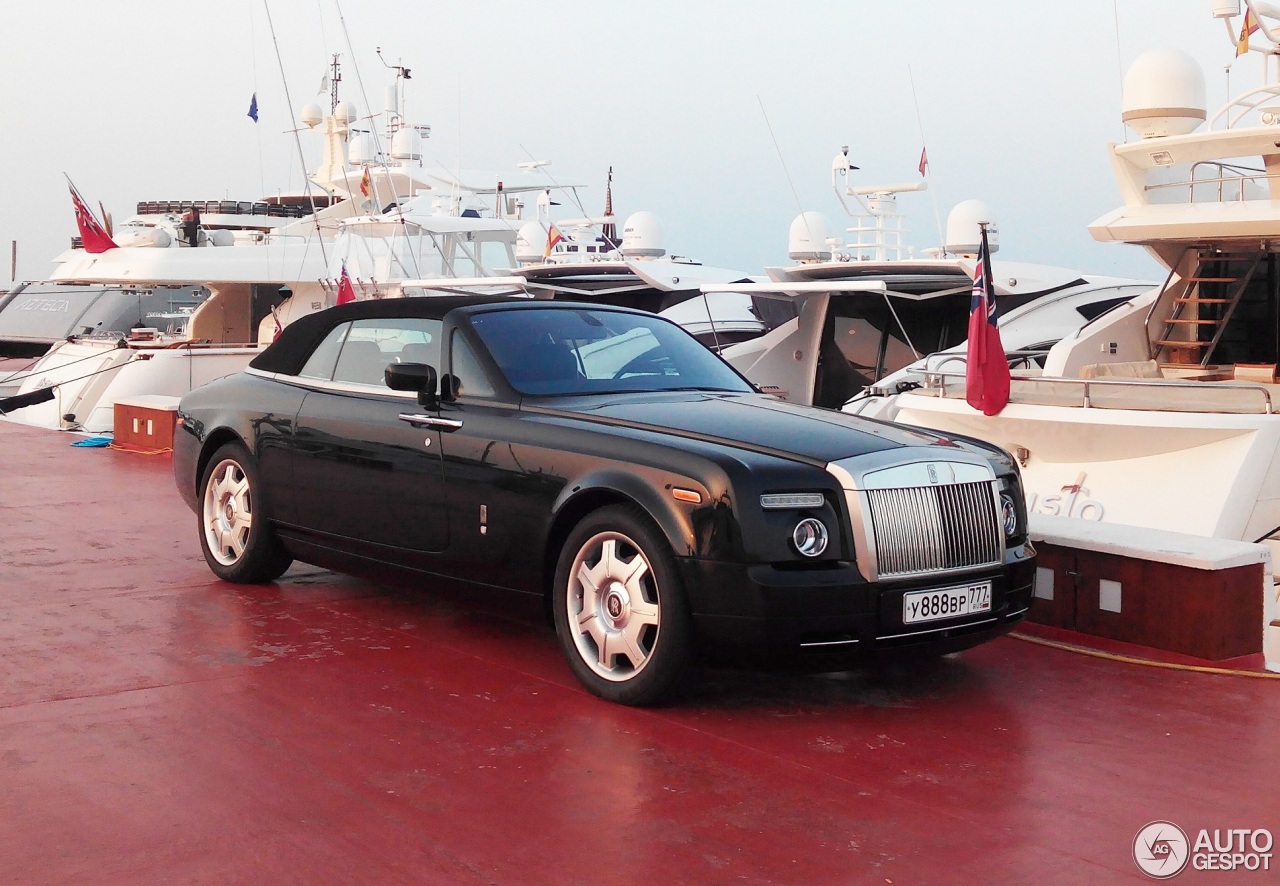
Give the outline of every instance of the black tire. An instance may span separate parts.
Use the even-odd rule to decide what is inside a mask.
[[[552,607],[557,636],[573,673],[593,693],[612,702],[637,706],[652,705],[672,699],[687,680],[693,660],[693,633],[688,604],[672,551],[659,530],[642,510],[633,506],[617,505],[600,509],[586,516],[568,536],[559,556],[552,592]]]
[[[200,542],[204,556],[212,571],[222,580],[238,583],[264,583],[274,581],[293,563],[275,535],[265,514],[258,505],[257,491],[262,487],[256,463],[241,443],[226,443],[215,451],[200,478],[198,520]]]

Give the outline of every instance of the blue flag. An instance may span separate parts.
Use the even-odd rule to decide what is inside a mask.
[[[256,123],[258,120],[258,105],[255,91],[252,96],[251,101],[247,115]]]

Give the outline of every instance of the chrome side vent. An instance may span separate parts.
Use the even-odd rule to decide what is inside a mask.
[[[1003,561],[1004,548],[997,489],[992,481],[980,481],[904,488],[869,489],[862,492],[866,499],[879,578],[899,578],[922,574],[964,570],[996,565]]]

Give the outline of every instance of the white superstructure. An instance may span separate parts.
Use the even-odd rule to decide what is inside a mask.
[[[854,188],[845,182],[851,170],[845,148],[832,163],[832,185],[850,221],[844,237],[831,235],[831,224],[819,212],[802,212],[790,224],[788,253],[794,265],[767,268],[768,282],[709,284],[702,288],[710,295],[754,296],[759,314],[771,302],[776,308],[764,336],[724,349],[724,357],[757,385],[796,402],[892,416],[893,400],[862,398],[869,386],[891,390],[906,377],[907,368],[936,352],[962,352],[966,337],[979,222],[993,230],[992,247],[998,249],[998,230],[993,210],[980,200],[965,200],[950,212],[944,245],[917,255],[903,240],[907,231],[897,206],[898,195],[925,190],[925,182]],[[1067,269],[998,260],[993,263],[1005,349],[1040,353],[1101,311],[1147,290],[1151,283],[1084,274]]]
[[[1251,35],[1249,61],[1261,63],[1263,80],[1212,114],[1206,113],[1204,80],[1191,58],[1171,50],[1149,53],[1136,60],[1125,81],[1124,119],[1138,138],[1111,148],[1112,164],[1125,204],[1089,226],[1095,239],[1141,245],[1170,269],[1166,283],[1099,317],[1051,348],[1041,373],[1014,373],[1010,403],[999,415],[986,417],[965,405],[963,364],[916,376],[926,388],[895,397],[898,420],[972,435],[1001,444],[1020,459],[1031,511],[1251,542],[1280,539],[1280,385],[1276,385],[1276,364],[1280,362],[1280,16],[1280,7],[1250,3],[1262,27]],[[1214,3],[1234,43],[1241,27],[1239,3]]]
[[[389,90],[383,132],[364,130],[355,106],[334,98],[328,115],[317,105],[305,105],[300,114],[304,127],[323,140],[322,158],[303,192],[273,195],[257,201],[146,201],[112,232],[118,247],[91,253],[76,247],[57,257],[52,280],[125,285],[141,289],[192,284],[206,286],[211,293],[179,330],[138,329],[125,336],[83,336],[56,346],[31,369],[0,381],[0,397],[52,389],[52,399],[13,410],[5,418],[41,426],[99,432],[112,429],[115,399],[142,394],[180,395],[192,387],[240,369],[291,320],[334,304],[344,270],[357,298],[420,294],[437,283],[492,280],[496,268],[514,266],[523,194],[546,191],[545,179],[528,169],[513,176],[424,166],[422,144],[431,128],[404,122],[399,67],[395,87]]]

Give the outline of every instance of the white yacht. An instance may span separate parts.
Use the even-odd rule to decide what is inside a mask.
[[[899,421],[973,435],[1000,444],[1020,459],[1031,512],[1268,544],[1275,554],[1280,530],[1280,396],[1275,367],[1280,361],[1280,80],[1280,6],[1250,2],[1260,28],[1245,38],[1263,73],[1262,81],[1208,114],[1204,76],[1191,57],[1176,51],[1153,51],[1137,58],[1124,80],[1123,119],[1138,138],[1111,147],[1112,164],[1125,205],[1096,220],[1089,228],[1095,239],[1140,245],[1169,269],[1165,284],[1108,311],[1050,349],[1042,372],[1014,372],[1010,402],[997,416],[984,416],[965,405],[963,367],[917,374],[923,388],[894,396]],[[1232,42],[1224,46],[1224,57],[1235,48],[1240,3],[1213,2],[1214,17],[1227,19]]]
[[[705,265],[688,257],[668,253],[662,221],[650,211],[637,211],[626,217],[619,232],[612,201],[612,171],[610,167],[603,216],[551,220],[549,191],[538,195],[536,216],[521,225],[514,245],[518,266],[501,272],[520,282],[513,292],[537,298],[592,301],[660,313],[687,329],[706,345],[715,351],[762,334],[767,328],[751,297],[736,294],[704,295],[702,287],[715,284],[751,282],[754,278],[747,272]]]
[[[705,293],[751,295],[760,303],[784,304],[789,313],[771,315],[768,331],[757,339],[724,349],[725,358],[755,383],[792,401],[857,411],[892,419],[892,400],[863,398],[868,389],[894,391],[908,369],[936,352],[946,352],[935,363],[964,350],[980,221],[992,230],[992,250],[999,248],[994,212],[983,201],[967,200],[950,211],[944,245],[918,255],[904,243],[905,225],[896,203],[900,194],[925,190],[925,182],[855,188],[845,184],[851,168],[845,148],[832,163],[832,185],[849,218],[848,238],[829,236],[829,222],[818,212],[804,212],[790,224],[789,254],[795,265],[767,268],[768,281],[704,285]],[[1152,284],[1034,264],[994,261],[993,265],[1004,347],[1032,363],[1062,337],[1103,312],[1149,289]],[[859,213],[845,198],[855,199]]]
[[[495,268],[514,265],[522,193],[544,190],[544,181],[501,181],[499,175],[424,167],[422,143],[431,128],[406,124],[398,85],[389,91],[383,138],[359,129],[357,109],[333,96],[329,114],[313,103],[301,109],[302,124],[323,139],[322,157],[304,192],[251,201],[143,201],[136,214],[112,231],[115,247],[88,251],[80,243],[56,258],[52,282],[103,285],[147,295],[165,287],[199,285],[210,293],[179,325],[135,326],[126,332],[91,330],[58,343],[33,366],[0,382],[0,404],[8,403],[7,419],[53,428],[101,432],[112,430],[114,402],[140,395],[179,396],[191,388],[240,369],[290,320],[333,304],[344,271],[359,298],[413,294],[434,281],[491,278]],[[399,281],[414,278],[419,288],[406,291]]]

